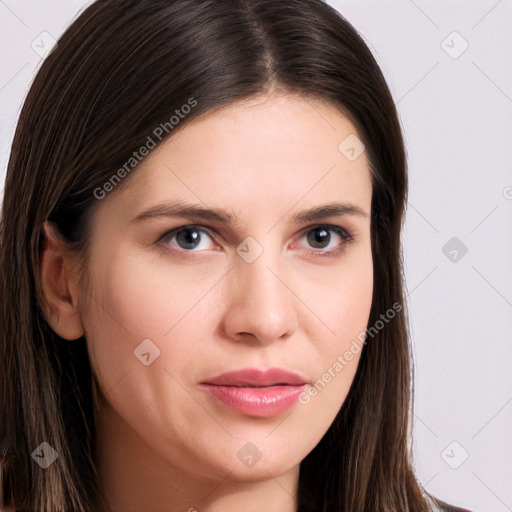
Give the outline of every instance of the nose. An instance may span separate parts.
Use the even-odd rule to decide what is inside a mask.
[[[266,345],[278,340],[284,340],[288,338],[297,330],[298,320],[294,305],[295,295],[290,286],[280,274],[278,258],[271,255],[270,249],[265,249],[261,255],[252,263],[248,263],[239,257],[235,256],[233,270],[228,274],[229,280],[226,284],[228,297],[227,306],[222,321],[222,330],[228,337],[237,341],[250,341]]]

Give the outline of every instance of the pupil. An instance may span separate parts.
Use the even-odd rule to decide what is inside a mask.
[[[177,234],[177,240],[181,246],[180,239],[184,242],[184,245],[189,244],[193,245],[183,248],[194,248],[199,244],[200,240],[200,236],[198,232],[190,229],[185,230],[181,231]]]
[[[323,244],[328,244],[330,237],[330,232],[323,228],[317,228],[313,230],[308,234],[308,241],[313,247],[319,248],[323,248]],[[320,247],[318,245],[316,244],[320,244]]]

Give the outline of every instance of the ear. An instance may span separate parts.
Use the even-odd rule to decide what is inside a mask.
[[[74,340],[83,336],[84,329],[78,309],[79,288],[78,283],[72,271],[74,262],[69,250],[55,225],[47,221],[43,225],[42,239],[40,258],[40,269],[41,289],[44,300],[45,317],[51,328],[61,337],[68,340]]]

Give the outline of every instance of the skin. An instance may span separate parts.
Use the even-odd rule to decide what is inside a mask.
[[[337,148],[346,135],[357,133],[351,122],[330,104],[290,94],[274,94],[230,106],[187,126],[151,153],[133,174],[124,188],[103,198],[92,220],[91,251],[88,266],[91,286],[86,290],[78,285],[73,259],[45,223],[46,240],[42,258],[42,281],[52,328],[65,339],[74,340],[84,334],[102,397],[98,405],[96,461],[104,490],[113,511],[295,512],[299,464],[324,436],[344,401],[354,377],[359,357],[358,352],[308,404],[296,403],[291,409],[270,418],[257,418],[229,408],[201,390],[198,383],[226,371],[250,367],[282,367],[303,375],[312,386],[367,327],[371,304],[373,277],[370,231],[371,183],[366,153],[351,162]],[[179,200],[232,211],[238,222],[231,226],[195,218],[161,217],[137,223],[132,221],[138,214],[160,202]],[[333,201],[352,203],[367,213],[367,217],[348,214],[299,224],[291,223],[292,214]],[[199,231],[202,240],[197,248],[190,248],[176,237],[160,240],[165,233],[191,224],[211,228],[214,237]],[[355,238],[349,244],[333,231],[315,247],[307,236],[319,224],[338,225]],[[134,350],[147,338],[159,348],[161,354],[147,367],[134,356]],[[247,263],[235,250],[250,235],[264,250],[252,263]],[[262,455],[252,467],[245,466],[236,455],[250,441]],[[336,255],[331,251],[344,246],[346,250]],[[314,255],[331,252],[331,257]]]

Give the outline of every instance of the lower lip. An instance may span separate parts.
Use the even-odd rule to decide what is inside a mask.
[[[202,384],[203,388],[217,399],[231,407],[245,414],[260,417],[270,417],[285,411],[294,405],[298,397],[305,387],[305,384],[300,386],[292,385],[282,385],[256,388],[246,387],[225,386],[208,384]]]

